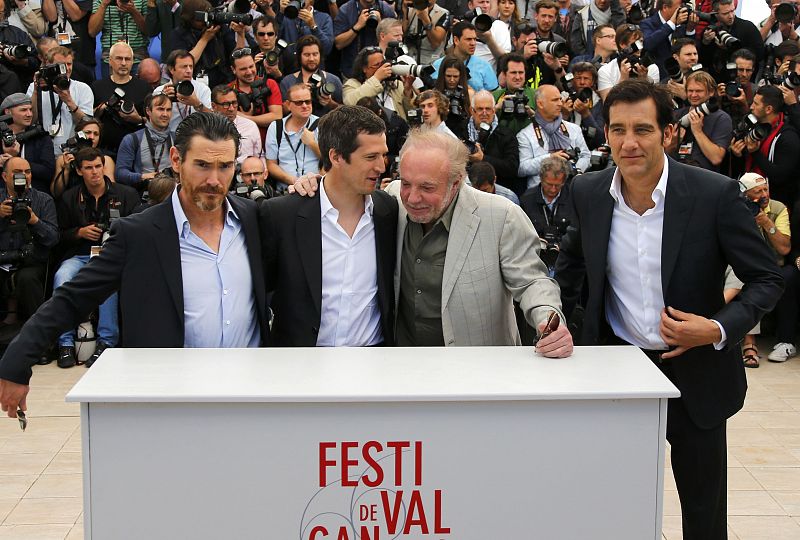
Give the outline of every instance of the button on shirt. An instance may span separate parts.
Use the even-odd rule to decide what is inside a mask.
[[[224,225],[220,241],[219,253],[215,253],[203,240],[192,231],[179,199],[178,190],[174,190],[171,198],[179,238],[184,304],[184,348],[231,348],[258,347],[260,343],[260,334],[253,286],[246,242],[239,218],[227,201]]]
[[[663,223],[669,164],[665,156],[663,171],[652,195],[655,206],[640,215],[629,207],[622,194],[622,180],[618,167],[608,192],[615,201],[609,239],[606,272],[608,279],[605,302],[607,321],[616,335],[631,344],[644,349],[663,350],[668,348],[659,333],[661,313],[665,306],[661,278],[661,256]],[[718,349],[724,347],[726,338],[724,330],[718,322],[714,321],[720,328],[723,340],[714,346]]]
[[[364,211],[351,238],[338,223],[339,211],[333,207],[326,193],[324,178],[320,185],[320,197],[322,248],[322,289],[320,329],[317,339],[317,346],[369,346],[379,344],[384,341],[381,328],[381,316],[378,302],[377,267],[373,213],[373,202],[370,196],[365,197]]]

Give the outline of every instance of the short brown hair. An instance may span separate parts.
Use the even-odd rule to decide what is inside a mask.
[[[696,71],[688,75],[685,80],[685,86],[687,87],[690,82],[698,83],[704,85],[714,96],[716,93],[716,82],[712,76],[708,73],[704,71]]]
[[[449,109],[449,101],[442,93],[437,90],[425,90],[417,96],[416,103],[418,105],[427,100],[434,99],[436,104],[439,115],[442,120],[446,120]]]
[[[74,57],[74,51],[64,46],[56,46],[49,50],[47,54],[47,62],[52,63],[55,56],[58,55],[69,57]]]
[[[552,9],[558,11],[558,5],[554,1],[550,0],[539,0],[535,5],[534,9],[537,15],[541,9]]]

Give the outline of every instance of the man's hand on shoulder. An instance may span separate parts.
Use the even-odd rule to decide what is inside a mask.
[[[26,401],[26,397],[29,391],[29,385],[24,385],[1,379],[0,380],[0,407],[4,413],[5,411],[8,417],[13,418],[17,418],[17,410],[19,409],[27,411]]]
[[[714,321],[698,315],[683,312],[672,307],[667,307],[662,311],[659,332],[665,343],[675,349],[663,354],[663,358],[667,359],[679,356],[688,350],[695,347],[717,343],[721,341],[722,337],[720,329]]]
[[[319,181],[322,177],[321,175],[314,173],[308,173],[296,179],[294,184],[290,185],[288,189],[289,193],[297,193],[302,196],[306,197],[314,197],[318,189]]]

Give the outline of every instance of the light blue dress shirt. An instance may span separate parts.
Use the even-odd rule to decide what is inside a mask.
[[[247,246],[239,218],[229,203],[225,202],[225,220],[218,253],[214,252],[203,240],[192,231],[179,199],[177,188],[171,198],[179,238],[184,304],[184,348],[233,348],[258,347],[260,343],[260,332]]]

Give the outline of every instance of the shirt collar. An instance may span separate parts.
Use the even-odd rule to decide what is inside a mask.
[[[662,25],[665,24],[666,24],[667,20],[663,17],[660,11],[659,10],[658,15],[659,19]]]
[[[666,195],[669,171],[669,161],[664,154],[663,161],[663,167],[661,175],[657,184],[653,191],[652,197],[655,207],[646,211],[644,215],[651,213],[663,207],[664,202]],[[629,208],[622,195],[621,186],[622,179],[619,167],[617,167],[614,174],[609,190],[611,196],[618,206],[622,206]]]
[[[330,212],[334,212],[335,217],[339,215],[338,209],[333,206],[326,192],[324,183],[325,177],[320,180],[319,188],[321,219],[324,220],[326,215]],[[364,198],[364,212],[371,217],[373,213],[374,204],[371,195],[366,195]]]
[[[180,185],[172,192],[171,201],[176,223],[177,231],[180,238],[187,239],[190,229],[190,225],[187,217],[182,207],[179,196]],[[240,222],[240,218],[226,198],[224,202],[225,209],[225,226],[232,226]]]

